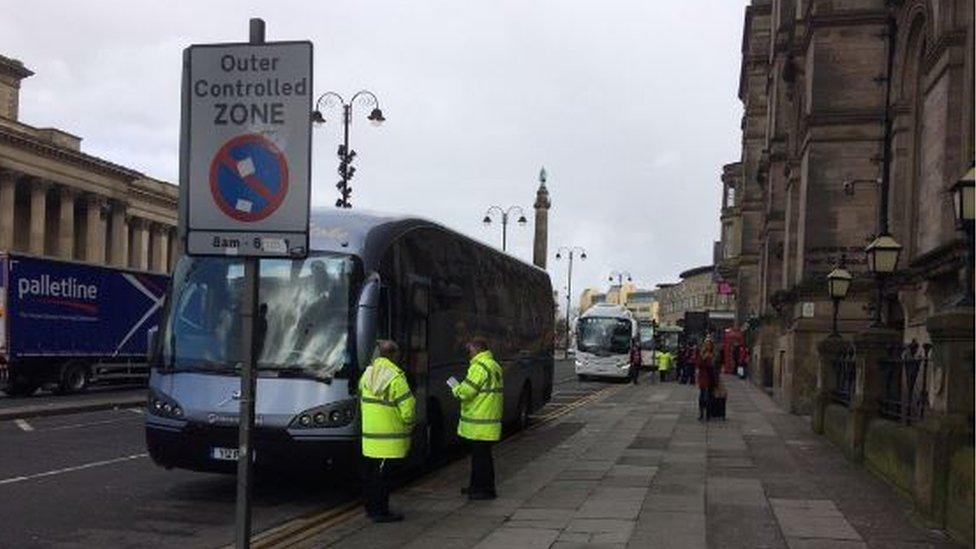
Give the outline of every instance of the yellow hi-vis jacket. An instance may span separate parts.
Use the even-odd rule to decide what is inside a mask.
[[[673,357],[670,352],[665,351],[661,351],[656,353],[657,370],[662,371],[670,371],[673,367]]]
[[[415,415],[415,401],[403,372],[391,361],[380,356],[364,371],[359,381],[360,406],[362,422],[362,451],[364,456],[374,458],[403,458],[408,454]]]
[[[462,402],[457,434],[463,438],[471,440],[496,441],[501,438],[503,403],[503,374],[500,366],[494,359],[490,351],[483,351],[472,358],[465,379],[454,387],[452,392]]]

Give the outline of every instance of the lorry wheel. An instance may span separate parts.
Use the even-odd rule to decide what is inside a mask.
[[[8,384],[5,391],[10,397],[28,397],[34,394],[39,387],[38,384],[23,378],[13,378]]]
[[[87,364],[75,362],[70,362],[63,367],[59,384],[56,392],[62,394],[70,394],[84,391],[88,386],[90,378],[90,372]]]

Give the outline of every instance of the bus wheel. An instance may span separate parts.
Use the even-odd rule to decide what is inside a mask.
[[[425,429],[425,466],[431,468],[435,466],[441,461],[445,454],[444,428],[441,414],[437,406],[429,405],[427,412],[427,419]]]
[[[90,373],[87,365],[79,362],[69,362],[63,367],[59,384],[56,392],[62,394],[70,394],[84,391],[88,386],[90,379]]]
[[[530,423],[531,397],[531,388],[527,383],[523,388],[519,401],[516,416],[516,422],[515,426],[516,430],[524,430],[528,428]]]

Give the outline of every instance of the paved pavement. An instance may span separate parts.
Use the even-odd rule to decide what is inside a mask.
[[[36,396],[26,397],[0,397],[0,421],[14,419],[24,419],[43,416],[60,415],[144,405],[146,401],[146,388],[123,387],[103,387],[93,388],[84,393],[73,395],[56,395],[42,393]]]
[[[786,547],[795,548],[932,547],[954,546],[939,532],[923,528],[906,503],[878,479],[844,459],[837,450],[809,430],[809,419],[782,413],[768,397],[749,384],[730,377],[728,421],[698,422],[696,388],[677,384],[616,385],[601,398],[545,426],[501,444],[496,450],[500,498],[492,502],[468,502],[457,491],[467,478],[467,462],[459,461],[394,493],[393,504],[408,515],[404,523],[374,525],[353,508],[341,521],[323,518],[316,521],[331,526],[291,537],[292,547],[427,547],[530,548],[615,547]]]

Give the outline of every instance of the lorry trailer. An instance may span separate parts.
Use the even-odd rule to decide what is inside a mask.
[[[156,328],[168,281],[167,276],[142,271],[99,266],[16,253],[0,252],[0,389],[11,396],[29,396],[43,385],[62,393],[78,392],[95,382],[146,380],[148,375],[146,356],[150,334]]]

